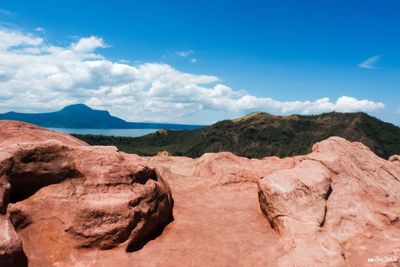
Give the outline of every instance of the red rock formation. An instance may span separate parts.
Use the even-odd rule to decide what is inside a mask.
[[[256,183],[263,177],[279,169],[291,167],[294,163],[289,159],[280,159],[276,157],[268,157],[264,160],[250,159],[242,157],[239,157],[229,152],[221,152],[219,153],[209,153],[205,154],[197,160],[197,175],[205,178],[212,179],[215,185],[225,185],[233,183],[247,183],[245,182]]]
[[[400,164],[393,156],[390,161],[386,161],[376,156],[365,146],[360,143],[353,143],[337,137],[332,137],[313,146],[313,152],[309,155],[293,158],[293,166],[269,174],[259,181],[259,192],[260,206],[273,228],[279,233],[286,252],[284,256],[278,259],[277,265],[286,266],[296,263],[300,266],[310,266],[318,263],[323,265],[328,263],[333,266],[344,266],[348,264],[355,266],[365,266],[368,257],[396,255],[400,250]]]
[[[157,156],[161,156],[166,157],[171,156],[169,152],[167,151],[159,151],[157,154]]]
[[[170,156],[164,153],[148,159],[119,152],[114,147],[91,147],[73,138],[22,123],[8,122],[5,133],[0,124],[0,235],[0,266],[23,266],[26,253],[30,266],[247,266],[368,266],[368,258],[378,261],[386,256],[390,261],[380,263],[391,267],[400,250],[400,162],[398,156],[393,156],[387,161],[376,156],[361,144],[349,142],[340,138],[330,138],[315,145],[312,154],[282,159],[273,157],[257,160],[238,157],[230,153],[209,153],[197,159]],[[163,178],[168,182],[174,197],[174,221],[167,225],[161,235],[144,246],[144,242],[155,237],[171,217],[172,200],[169,189]]]
[[[18,121],[0,120],[0,147],[4,147],[10,145],[15,145],[19,143],[40,142],[51,141],[53,140],[58,141],[65,145],[75,146],[80,145],[84,145],[88,146],[86,143],[71,136],[66,134],[59,133],[39,127],[23,122]]]
[[[62,227],[55,229],[50,228],[41,230],[43,236],[49,235],[54,230],[60,235],[55,237],[76,247],[108,249],[121,245],[128,251],[138,249],[162,230],[172,219],[172,198],[167,184],[146,159],[133,155],[118,152],[115,147],[91,147],[69,136],[54,133],[26,124],[7,122],[0,122],[0,136],[11,140],[0,139],[0,149],[1,205],[3,215],[7,206],[7,215],[18,229],[23,229],[31,224],[43,227],[45,221],[51,221],[55,218]],[[8,218],[2,218],[2,233],[6,238],[0,245],[0,266],[10,266],[9,259],[21,252],[21,244]],[[57,250],[56,246],[51,249]]]
[[[27,266],[27,259],[23,251],[22,244],[20,239],[18,235],[15,231],[9,219],[4,215],[0,215],[0,266]]]
[[[369,260],[376,260],[375,265],[395,266],[400,252],[400,197],[400,164],[396,155],[387,161],[378,157],[362,144],[349,142],[341,138],[333,137],[315,145],[311,154],[282,159],[275,157],[270,157],[260,160],[242,158],[226,152],[205,154],[201,158],[192,160],[182,157],[156,157],[152,159],[153,164],[162,170],[170,184],[175,197],[177,209],[190,211],[188,218],[176,211],[175,221],[169,228],[169,236],[164,236],[163,245],[170,246],[166,239],[174,239],[172,232],[177,235],[183,226],[174,224],[192,218],[197,221],[193,227],[202,229],[198,235],[194,230],[186,229],[190,239],[206,243],[224,256],[213,262],[211,256],[199,256],[199,252],[190,254],[193,260],[188,262],[181,259],[187,265],[193,264],[197,266],[205,262],[209,265],[238,266],[366,266]],[[255,221],[260,219],[257,213],[248,202],[254,184],[258,184],[260,207],[270,224],[264,227],[274,230],[277,236],[270,232],[263,232]],[[202,224],[202,219],[194,215],[206,208],[209,225],[213,225],[215,237],[203,237],[207,227]],[[188,196],[183,197],[185,191],[190,191],[190,196],[196,199],[197,208],[185,203],[189,201]],[[227,251],[231,251],[235,256],[229,258]],[[226,240],[222,244],[214,246],[222,239]],[[201,196],[196,195],[199,190],[203,192]],[[224,228],[232,230],[224,234]],[[264,240],[264,244],[256,244],[260,240]],[[234,242],[238,239],[242,239],[240,244]],[[237,245],[237,249],[232,248],[233,243]],[[190,179],[190,185],[184,182]],[[208,203],[201,208],[203,202]],[[199,246],[196,251],[204,248]],[[242,209],[247,204],[247,210]]]

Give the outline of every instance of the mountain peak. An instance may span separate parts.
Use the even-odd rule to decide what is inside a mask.
[[[0,114],[0,120],[15,120],[22,121],[46,127],[58,128],[95,129],[163,129],[161,128],[170,129],[194,129],[202,126],[192,125],[168,124],[162,123],[128,122],[112,115],[106,110],[100,110],[94,109],[82,103],[70,105],[54,112],[38,113],[21,113],[11,112]]]
[[[234,119],[232,119],[232,121],[237,122],[245,121],[248,120],[261,117],[274,116],[274,115],[264,112],[252,112],[242,117]]]
[[[77,103],[79,104],[73,104],[65,107],[60,111],[93,111],[95,110],[86,105],[81,103]]]

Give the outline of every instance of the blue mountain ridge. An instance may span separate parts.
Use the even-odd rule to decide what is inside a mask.
[[[191,125],[167,123],[147,122],[129,122],[111,115],[108,111],[102,110],[95,110],[83,104],[75,104],[73,105],[69,105],[58,111],[45,113],[25,113],[9,112],[0,114],[0,120],[15,120],[22,121],[44,127],[55,128],[95,129],[157,129],[180,130],[190,130],[205,127],[201,125]]]

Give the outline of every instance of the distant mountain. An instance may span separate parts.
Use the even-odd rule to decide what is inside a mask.
[[[144,155],[153,155],[162,150],[168,151],[174,155],[181,155],[193,157],[198,157],[207,152],[229,151],[241,156],[253,158],[260,158],[273,155],[283,157],[308,153],[311,149],[312,144],[332,136],[340,136],[352,141],[359,141],[363,143],[378,155],[385,158],[394,154],[400,154],[400,128],[372,117],[364,113],[329,113],[311,116],[292,115],[288,116],[276,116],[265,113],[254,113],[239,119],[222,121],[207,127],[190,131],[160,131],[145,136],[134,138],[79,135],[75,136],[91,144],[115,145],[124,151]]]
[[[110,115],[109,111],[95,110],[83,104],[74,104],[55,112],[43,113],[21,113],[11,112],[0,114],[0,120],[15,120],[22,121],[38,125],[43,127],[58,128],[65,128],[108,129],[171,129],[169,130],[196,129],[204,126],[196,125],[170,124],[166,123],[131,122],[126,121]]]

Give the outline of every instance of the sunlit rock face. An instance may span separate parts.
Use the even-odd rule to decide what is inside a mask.
[[[39,227],[43,242],[48,242],[55,237],[58,241],[52,244],[50,254],[66,244],[78,248],[110,249],[122,245],[127,252],[139,249],[149,240],[157,236],[172,219],[172,209],[173,203],[169,187],[148,160],[137,156],[118,152],[115,147],[92,147],[67,135],[58,134],[23,123],[7,121],[0,126],[0,156],[1,198],[0,207],[3,215],[1,221],[3,240],[0,247],[0,261],[2,265],[10,266],[12,262],[20,263],[11,258],[22,251],[22,246],[15,229],[20,230]],[[36,256],[37,251],[26,249],[25,254]]]
[[[90,146],[68,135],[60,134],[20,122],[0,121],[0,266],[153,266],[366,266],[374,260],[378,266],[395,266],[400,250],[400,157],[395,155],[386,160],[378,157],[360,143],[352,143],[341,138],[333,137],[314,145],[312,154],[287,158],[269,157],[260,160],[240,157],[228,152],[208,153],[196,159],[170,156],[166,151],[150,159],[120,152],[114,147]]]
[[[287,266],[295,263],[294,258],[299,266],[310,266],[316,263],[327,264],[334,266],[344,266],[351,263],[355,266],[364,266],[369,258],[376,256],[396,256],[400,251],[400,163],[397,156],[391,157],[389,161],[379,158],[366,147],[360,143],[353,143],[337,137],[332,137],[313,146],[312,154],[292,158],[293,163],[291,167],[276,171],[266,176],[258,182],[260,207],[274,230],[280,235],[286,254],[277,261],[280,265]]]

